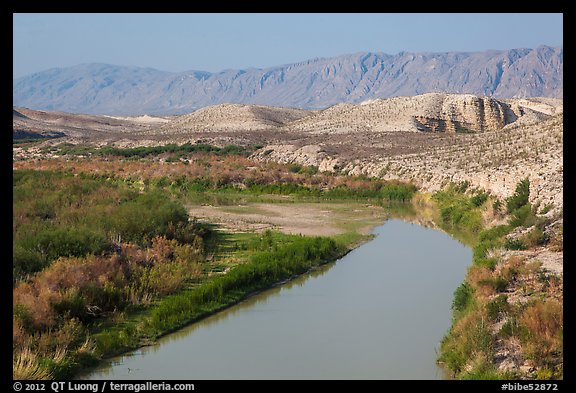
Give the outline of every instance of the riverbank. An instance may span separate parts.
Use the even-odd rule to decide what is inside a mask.
[[[326,263],[336,260],[349,251],[331,239],[316,237],[314,238],[292,238],[289,244],[283,245],[269,251],[256,251],[247,262],[238,265],[225,274],[214,276],[196,287],[164,298],[124,326],[99,333],[94,336],[97,346],[104,357],[114,356],[149,343],[186,325],[204,318],[241,301],[254,294],[302,274]],[[125,338],[131,340],[126,342]]]
[[[171,303],[173,299],[177,299],[173,309],[171,305],[158,313],[154,308],[150,313],[152,317],[159,314],[169,318],[174,315],[183,315],[180,310],[185,310],[186,316],[176,321],[176,325],[160,326],[159,330],[152,333],[152,342],[185,326],[196,323],[269,289],[280,286],[294,279],[317,269],[321,266],[342,258],[352,250],[372,239],[373,235],[361,235],[357,233],[345,232],[344,228],[340,227],[336,242],[331,241],[337,248],[329,247],[337,252],[333,257],[310,264],[306,264],[306,271],[299,267],[297,271],[290,270],[282,276],[267,282],[256,282],[244,290],[237,291],[227,296],[223,290],[223,295],[218,302],[210,302],[206,305],[198,307],[189,299],[201,297],[195,290],[175,295],[166,300]],[[395,205],[396,216],[404,216],[408,222],[414,222],[427,227],[434,226],[429,216],[418,216],[415,210],[407,206],[402,207]],[[387,211],[386,215],[378,214],[376,219],[360,222],[353,226],[349,222],[348,229],[353,228],[362,229],[362,231],[372,232],[373,227],[384,223],[384,217],[389,217],[391,213]],[[345,211],[358,216],[358,210],[347,204],[337,203],[329,204],[319,204],[316,211],[326,213],[327,205],[332,205],[332,213]],[[218,279],[232,278],[234,272],[250,267],[255,261],[247,260],[233,268],[227,267]],[[246,204],[241,212],[238,212],[238,206],[233,206],[238,218],[242,218],[242,212],[250,212],[250,218],[253,218],[254,206]],[[281,258],[271,256],[279,267],[290,267],[291,264]],[[292,209],[296,209],[301,205],[299,201],[290,203],[280,203],[278,209],[283,209],[288,205]],[[265,239],[273,232],[265,231],[258,234]],[[262,243],[273,244],[272,239],[262,240]],[[296,257],[297,261],[305,262],[304,257]],[[228,258],[236,259],[238,255],[228,255]],[[383,209],[372,206],[368,210]],[[333,225],[339,221],[332,218]],[[242,238],[249,234],[241,234]],[[370,227],[365,226],[370,221]],[[223,207],[230,206],[224,203]],[[404,214],[398,213],[404,210]],[[209,289],[209,293],[215,293]],[[305,237],[300,239],[311,239]]]
[[[562,311],[563,287],[562,261],[563,257],[563,217],[559,212],[548,214],[547,209],[529,204],[529,184],[527,180],[517,184],[516,192],[505,200],[505,207],[498,199],[478,205],[478,194],[465,195],[466,187],[455,186],[435,195],[440,208],[440,220],[446,231],[462,230],[473,233],[473,262],[469,269],[465,280],[454,293],[452,327],[443,340],[438,361],[449,370],[448,374],[454,379],[563,379],[563,315]]]
[[[90,379],[137,379],[142,378],[241,380],[330,379],[438,379],[443,377],[435,362],[437,344],[450,326],[450,305],[453,291],[463,279],[471,258],[471,250],[444,232],[392,218],[373,230],[374,237],[336,262],[325,265],[273,289],[266,290],[214,315],[158,340],[156,345],[105,361],[85,378]],[[406,280],[419,283],[406,292]],[[406,239],[410,239],[418,248],[406,244]]]
[[[550,206],[523,205],[506,215],[503,203],[479,190],[470,190],[467,184],[451,185],[433,197],[415,193],[412,185],[324,174],[304,168],[261,163],[251,168],[245,158],[232,157],[194,156],[187,163],[162,161],[68,158],[14,163],[19,168],[41,168],[48,171],[15,172],[15,238],[14,269],[21,282],[19,303],[15,296],[14,329],[14,370],[33,379],[57,377],[68,378],[79,369],[95,363],[101,357],[152,343],[156,337],[238,300],[259,289],[248,285],[239,288],[223,279],[238,267],[250,263],[251,253],[276,251],[289,238],[266,231],[271,228],[310,235],[322,228],[348,249],[367,239],[366,228],[386,217],[381,206],[392,200],[412,200],[417,209],[431,209],[425,226],[437,224],[474,248],[474,263],[462,288],[456,292],[454,325],[443,344],[444,360],[456,378],[557,377],[562,375],[562,352],[558,350],[558,333],[563,325],[547,323],[558,317],[544,313],[548,305],[538,303],[561,292],[562,280],[538,268],[531,257],[511,264],[510,257],[522,257],[519,248],[562,248],[562,217]],[[195,219],[201,217],[209,224],[211,216],[232,230],[249,230],[220,239],[225,247],[220,255],[211,248],[215,242],[201,233],[209,227]],[[281,266],[273,266],[258,272],[283,281],[295,275]],[[67,279],[68,271],[85,269],[92,281]],[[207,304],[200,306],[195,290],[214,280],[199,299]],[[190,216],[194,237],[182,230]],[[151,308],[163,304],[166,310],[151,316]],[[192,313],[177,313],[178,307],[196,310]],[[102,265],[111,268],[103,274],[96,274]],[[457,332],[478,332],[474,338]],[[549,362],[537,364],[538,355]],[[506,227],[509,216],[516,224]],[[169,225],[170,221],[180,221],[179,226]],[[517,254],[498,253],[503,249]],[[256,273],[248,268],[247,277]],[[530,327],[530,320],[541,321]],[[150,212],[162,212],[159,218]],[[298,272],[305,267],[293,266]]]
[[[51,160],[34,165],[57,164],[50,170],[14,170],[15,220],[14,285],[14,377],[18,379],[70,378],[79,370],[94,364],[101,358],[151,343],[159,336],[244,298],[248,294],[303,272],[315,266],[337,258],[368,237],[362,228],[384,219],[380,208],[371,204],[394,197],[388,191],[396,192],[400,185],[362,180],[352,187],[341,187],[350,179],[337,179],[323,175],[315,177],[332,182],[334,188],[326,190],[300,185],[292,187],[268,184],[264,191],[282,193],[267,196],[261,190],[214,184],[220,201],[237,198],[266,199],[276,202],[304,198],[323,204],[313,216],[318,217],[327,214],[326,220],[339,229],[334,240],[323,238],[317,243],[303,244],[315,240],[295,235],[276,234],[271,231],[217,235],[210,223],[202,223],[186,211],[181,203],[207,191],[194,191],[199,184],[198,178],[177,177],[177,182],[166,182],[167,177],[135,179],[132,172],[119,171],[119,176],[91,172],[94,160],[77,160]],[[253,258],[266,258],[266,252],[284,252],[301,262],[273,257],[284,262],[284,266],[254,262]],[[273,166],[282,177],[292,173],[288,167]],[[226,157],[222,165],[236,165],[237,158]],[[174,307],[185,307],[189,314],[179,313]],[[151,168],[146,162],[135,162],[141,168]],[[202,187],[211,188],[211,182],[204,179]],[[175,170],[190,169],[174,163]],[[355,196],[369,203],[356,203]],[[286,206],[298,208],[293,200]],[[304,179],[314,175],[304,174]]]
[[[335,232],[333,238],[294,235],[282,227],[275,227],[282,232],[272,232],[268,229],[245,232],[227,233],[236,240],[229,239],[225,242],[238,242],[233,246],[227,245],[213,256],[213,263],[220,267],[221,273],[214,273],[211,278],[198,286],[164,298],[143,313],[139,313],[117,328],[95,335],[97,348],[107,348],[103,360],[153,343],[161,337],[220,312],[264,291],[281,285],[343,257],[372,238],[371,232],[374,227],[383,223],[391,214],[381,207],[348,202],[316,203],[287,202],[286,199],[276,207],[279,212],[288,206],[290,211],[304,205],[311,215],[322,215]],[[243,217],[243,213],[250,212],[249,219],[253,219],[255,207],[252,203],[247,203],[240,208],[233,206],[238,219]],[[290,226],[290,230],[307,230],[306,221],[296,221]],[[79,369],[78,374],[86,374],[95,364]],[[415,213],[408,207],[405,214],[411,216]],[[137,331],[140,337],[126,340]],[[190,214],[196,211],[193,206],[189,206]],[[259,221],[266,221],[266,215],[262,215]],[[353,222],[347,221],[353,214],[355,218]],[[229,204],[224,203],[223,208],[231,208]],[[214,217],[203,217],[210,222]],[[403,208],[396,206],[396,213]]]

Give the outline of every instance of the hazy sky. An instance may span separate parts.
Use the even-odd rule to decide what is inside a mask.
[[[364,51],[382,52],[392,54],[402,51],[412,52],[477,51],[492,49],[534,48],[540,45],[558,46],[563,44],[563,15],[558,13],[532,14],[361,14],[357,13],[321,14],[261,14],[13,14],[13,78],[55,67],[63,67],[92,62],[149,67],[167,71],[200,70],[214,72],[230,68],[234,69],[254,67],[261,68],[290,63],[317,57],[329,57]]]

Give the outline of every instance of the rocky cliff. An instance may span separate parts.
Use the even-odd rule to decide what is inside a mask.
[[[401,132],[372,134],[368,136],[361,134],[340,134],[338,138],[306,138],[295,143],[267,145],[254,154],[254,159],[316,166],[321,171],[339,172],[388,179],[396,179],[413,182],[424,190],[433,192],[440,189],[449,182],[468,181],[473,187],[480,187],[503,199],[513,194],[516,185],[521,178],[529,177],[531,184],[531,202],[551,205],[556,213],[563,205],[563,113],[549,115],[545,120],[524,124],[512,124],[497,131],[469,134],[440,134],[435,138],[422,134]]]
[[[387,99],[369,100],[357,105],[345,103],[335,105],[324,110],[310,111],[298,109],[238,104],[223,104],[206,107],[182,116],[155,128],[150,129],[146,134],[177,135],[222,132],[239,133],[257,131],[282,131],[290,133],[302,133],[318,135],[324,135],[402,131],[446,133],[468,133],[498,130],[515,123],[522,119],[524,123],[543,120],[552,114],[561,113],[562,101],[553,99],[544,102],[532,99],[512,100],[506,101],[466,94],[429,93],[411,97],[396,97]]]
[[[357,105],[347,104],[340,104],[288,124],[287,128],[298,131],[316,133],[379,132],[398,131],[457,132],[476,132],[497,130],[514,121],[521,115],[514,112],[510,105],[492,98],[465,94],[430,93],[411,97],[396,97],[388,99],[370,100]]]

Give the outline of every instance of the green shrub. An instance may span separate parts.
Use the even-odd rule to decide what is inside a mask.
[[[523,226],[528,227],[534,225],[536,222],[536,218],[532,208],[529,202],[529,188],[530,184],[528,178],[527,178],[520,181],[517,186],[514,195],[506,199],[507,212],[511,214],[510,222],[509,223],[511,227]]]
[[[525,244],[524,243],[521,239],[515,238],[507,238],[505,242],[504,247],[508,250],[525,250],[526,248]]]
[[[464,311],[471,303],[474,290],[467,282],[463,282],[454,292],[454,297],[452,305],[452,309],[457,312]]]
[[[536,380],[549,380],[556,379],[555,373],[554,370],[549,367],[544,367],[536,371]]]
[[[500,314],[508,312],[510,308],[510,306],[508,303],[506,295],[499,295],[499,296],[487,303],[486,307],[488,318],[493,321],[497,320]]]
[[[506,374],[499,372],[494,365],[483,356],[481,356],[479,360],[475,359],[472,363],[473,363],[471,368],[460,375],[458,379],[465,380],[490,380],[513,379]]]
[[[453,189],[456,193],[464,194],[470,185],[470,182],[468,181],[463,181],[452,185]]]
[[[485,240],[477,243],[473,248],[473,262],[475,263],[481,259],[486,258],[488,250],[499,247],[501,243],[497,240]]]
[[[29,333],[33,332],[34,328],[33,323],[33,318],[31,314],[29,309],[25,306],[21,304],[15,304],[13,310],[13,316],[20,321],[22,327]]]
[[[81,295],[79,291],[74,291],[67,296],[66,296],[59,302],[52,305],[55,311],[61,315],[68,314],[72,318],[76,318],[82,322],[86,323],[88,319],[86,314],[87,308],[87,303],[85,297]]]
[[[175,225],[188,222],[188,216],[186,210],[181,203],[168,199],[164,194],[158,191],[151,191],[126,202],[119,206],[114,216],[110,217],[108,221],[108,228],[113,232],[120,234],[123,240],[132,241],[140,241],[144,236],[151,237],[165,233],[167,231],[169,224]]]
[[[507,225],[500,225],[484,230],[479,234],[479,242],[488,241],[494,241],[499,239],[507,234],[511,231],[511,227]]]
[[[543,215],[547,213],[552,209],[554,205],[551,203],[547,203],[541,210],[539,214]]]
[[[442,222],[450,227],[463,229],[469,232],[476,233],[480,231],[483,225],[482,215],[478,207],[474,205],[471,198],[458,191],[466,188],[461,184],[456,186],[452,185],[446,190],[435,193],[432,198],[437,202],[440,209],[440,217]]]
[[[528,178],[520,180],[516,187],[515,193],[510,197],[506,199],[506,205],[508,213],[512,213],[522,207],[528,204],[530,191],[530,183]]]
[[[55,219],[56,215],[55,209],[53,204],[46,200],[39,200],[41,201],[36,201],[33,205],[31,210],[26,215],[33,217],[37,217],[42,220],[46,220]]]
[[[13,244],[13,275],[14,279],[25,275],[26,274],[37,272],[44,268],[47,262],[40,252],[24,248],[21,244]]]
[[[502,276],[503,275],[498,275],[493,281],[492,285],[497,292],[501,292],[505,291],[509,284],[509,281]]]
[[[38,250],[47,260],[51,261],[62,256],[82,256],[90,253],[97,254],[107,249],[109,244],[104,234],[84,228],[64,227],[58,227],[54,228],[48,228],[33,236],[24,239],[22,245],[29,250]]]
[[[500,331],[503,336],[504,337],[508,337],[517,336],[520,328],[519,323],[516,317],[512,316],[510,316],[503,325]]]
[[[443,363],[458,376],[463,372],[467,364],[476,356],[482,356],[487,358],[491,358],[493,351],[493,339],[483,314],[478,310],[473,309],[455,321],[448,335],[444,337],[441,343],[439,361]]]
[[[313,175],[317,173],[318,173],[319,170],[318,167],[314,166],[303,166],[298,172],[298,173],[308,175]]]
[[[491,270],[493,272],[498,262],[499,261],[495,258],[486,258],[482,257],[484,258],[479,258],[474,260],[474,263],[479,266],[484,266]]]
[[[502,201],[498,200],[500,199],[495,199],[492,205],[494,212],[498,214],[501,213],[503,205]]]
[[[483,226],[483,222],[481,214],[476,210],[472,210],[464,213],[460,222],[460,225],[464,227],[469,231],[473,233],[477,233],[481,230]]]
[[[522,241],[526,248],[531,248],[547,244],[549,240],[549,236],[545,233],[538,227],[534,227],[531,231],[524,235]]]
[[[295,164],[291,164],[288,168],[289,171],[293,173],[298,173],[302,168],[302,166],[300,165]]]
[[[471,201],[474,206],[478,207],[482,206],[487,199],[488,198],[488,194],[482,192],[482,193],[475,195],[471,198]]]
[[[155,178],[152,181],[152,185],[157,188],[164,188],[170,185],[170,181],[168,177],[164,176],[159,176],[161,177]]]
[[[73,360],[69,357],[64,357],[58,360],[51,358],[45,357],[41,359],[40,363],[45,367],[58,379],[69,379],[72,375],[76,368],[76,365]]]
[[[530,227],[536,223],[536,218],[532,210],[531,206],[528,204],[519,208],[512,213],[509,224],[513,227],[523,226],[526,227]]]

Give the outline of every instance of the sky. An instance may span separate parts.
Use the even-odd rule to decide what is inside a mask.
[[[359,13],[225,14],[94,14],[21,13],[13,15],[13,78],[57,67],[67,67],[85,63],[102,63],[146,67],[175,72],[194,70],[214,72],[230,69],[263,68],[291,63],[318,57],[331,57],[364,51],[394,54],[403,51],[412,52],[481,51],[491,49],[534,48],[540,45],[563,46],[563,13],[480,14],[476,13],[421,14],[381,13],[363,14]]]

